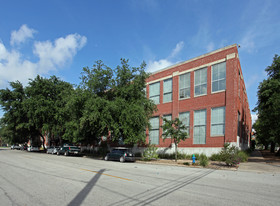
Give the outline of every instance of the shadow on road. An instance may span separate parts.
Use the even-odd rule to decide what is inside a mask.
[[[97,172],[97,173],[88,183],[77,195],[68,205],[69,206],[78,206],[82,204],[82,203],[85,199],[94,186],[97,182],[100,177],[105,170],[106,169],[102,169]]]

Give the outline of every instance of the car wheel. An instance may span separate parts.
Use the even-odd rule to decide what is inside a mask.
[[[57,152],[57,156],[59,156],[59,152]]]
[[[125,160],[123,156],[121,158],[120,156],[120,161],[121,163],[125,162]]]
[[[104,159],[106,161],[110,160],[109,159],[107,154]]]
[[[69,154],[68,151],[65,151],[64,154],[66,156],[70,155]]]

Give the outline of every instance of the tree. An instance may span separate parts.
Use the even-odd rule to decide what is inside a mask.
[[[1,123],[2,131],[1,133],[2,137],[6,139],[10,144],[17,143],[23,143],[28,141],[29,135],[29,130],[23,125],[28,121],[26,113],[24,109],[23,103],[26,99],[26,96],[23,85],[17,81],[15,82],[10,82],[11,89],[8,88],[0,90],[0,104],[4,112],[4,114],[1,119]]]
[[[267,67],[265,71],[267,72],[268,78],[264,80],[259,84],[258,91],[257,96],[258,94],[258,101],[256,106],[253,111],[258,112],[258,119],[256,125],[255,123],[255,128],[257,136],[258,141],[265,144],[270,143],[271,145],[271,152],[274,152],[275,147],[275,143],[280,144],[280,135],[279,137],[280,131],[280,57],[277,55],[275,55],[272,65]]]
[[[107,66],[100,60],[96,62],[90,70],[88,67],[84,67],[81,79],[82,81],[79,88],[83,91],[83,95],[86,97],[82,107],[83,111],[78,121],[79,123],[79,129],[84,138],[92,141],[99,141],[100,136],[106,136],[110,133],[112,141],[121,141],[127,144],[132,144],[141,142],[145,142],[144,128],[149,127],[149,119],[156,108],[155,104],[146,98],[144,90],[146,83],[146,79],[148,75],[145,71],[145,63],[141,64],[140,67],[130,67],[127,60],[121,58],[121,65],[117,66],[115,70],[113,70]],[[75,101],[72,102],[75,106]]]
[[[65,106],[67,102],[67,97],[72,94],[72,90],[73,88],[71,84],[61,80],[55,76],[51,76],[49,79],[38,76],[33,80],[31,80],[25,90],[27,98],[24,102],[24,107],[28,118],[28,122],[26,123],[26,127],[30,130],[32,139],[40,137],[44,140],[44,135],[47,135],[51,138],[57,137],[60,138],[64,134],[65,130],[65,124],[68,113],[65,109]],[[43,144],[44,147],[44,141]]]
[[[176,118],[173,120],[168,120],[165,118],[163,118],[164,124],[161,126],[163,130],[163,132],[162,136],[164,140],[167,138],[171,138],[171,143],[173,139],[173,141],[175,145],[175,159],[177,163],[177,153],[178,155],[177,148],[178,144],[183,140],[183,141],[188,138],[187,129],[187,127],[178,119],[180,118]]]

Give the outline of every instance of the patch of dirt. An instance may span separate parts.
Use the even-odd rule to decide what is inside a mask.
[[[209,165],[205,167],[200,166],[198,162],[196,160],[196,162],[193,166],[192,161],[193,160],[177,160],[177,163],[175,160],[163,159],[159,159],[157,160],[145,161],[139,160],[136,162],[147,164],[167,165],[177,166],[195,168],[203,168],[219,170],[234,170],[234,171],[238,169],[238,166],[234,167],[228,166],[224,163],[222,162],[213,161],[209,161]]]

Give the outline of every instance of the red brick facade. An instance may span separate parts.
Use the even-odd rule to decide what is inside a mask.
[[[146,85],[147,96],[149,99],[149,88],[152,83],[160,82],[160,102],[157,106],[158,110],[154,115],[159,117],[160,126],[161,126],[163,121],[161,117],[164,115],[171,114],[173,119],[179,116],[179,113],[185,112],[189,112],[189,138],[179,144],[179,147],[198,147],[202,148],[219,147],[223,147],[225,142],[230,142],[235,145],[244,148],[249,145],[251,128],[251,117],[245,85],[240,65],[237,45],[232,45],[175,65],[159,71],[154,72],[147,80],[147,87]],[[194,111],[206,109],[206,144],[193,144],[194,128]],[[212,66],[221,62],[226,62],[226,87],[224,91],[212,92]],[[211,136],[211,112],[213,108],[217,108],[219,107],[225,107],[224,135],[220,136]],[[202,68],[207,68],[207,95],[195,96],[194,89],[195,75],[195,71]],[[190,72],[190,98],[180,99],[179,96],[179,81],[180,75]],[[163,103],[163,81],[172,78],[172,102]],[[171,139],[165,139],[165,141],[161,138],[162,130],[160,127],[159,131],[159,142],[158,147],[171,147]],[[147,130],[147,142],[149,142],[149,133]]]

